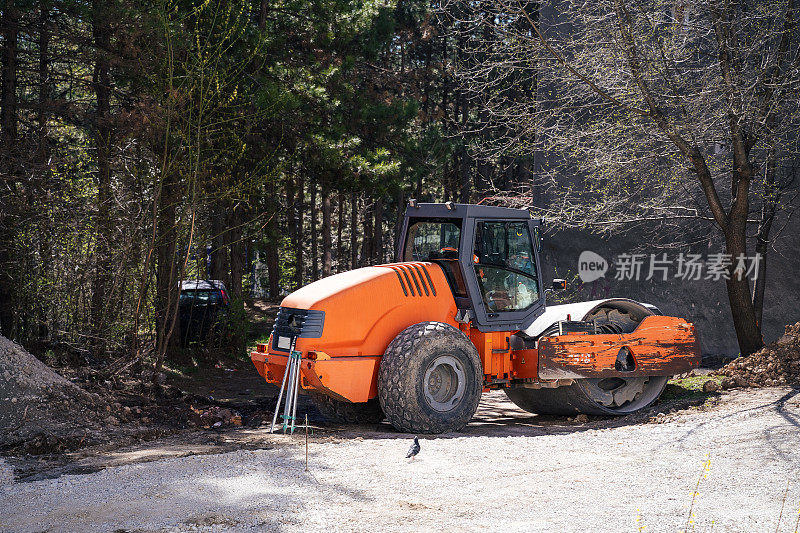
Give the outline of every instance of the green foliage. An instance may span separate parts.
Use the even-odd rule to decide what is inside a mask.
[[[661,398],[665,401],[680,399],[705,399],[714,396],[714,393],[708,393],[703,391],[703,384],[710,380],[719,384],[722,380],[722,376],[717,376],[705,375],[672,379],[669,381]]]
[[[458,170],[452,161],[465,155],[444,116],[456,105],[451,82],[446,80],[448,38],[434,29],[428,2],[387,3],[370,0],[283,0],[261,3],[224,0],[159,0],[151,3],[112,1],[98,6],[59,0],[29,3],[21,12],[18,65],[18,138],[1,153],[20,170],[0,193],[0,253],[0,267],[9,274],[15,320],[11,337],[68,344],[81,352],[97,334],[104,338],[94,346],[116,356],[122,351],[149,358],[160,332],[172,329],[170,315],[180,279],[215,277],[225,280],[234,299],[226,343],[241,348],[248,324],[241,303],[251,289],[249,255],[251,249],[277,254],[280,292],[318,276],[310,271],[313,245],[320,260],[322,241],[319,217],[323,197],[331,201],[333,222],[324,230],[334,249],[335,271],[348,268],[352,254],[361,265],[387,257],[390,245],[395,221],[412,191],[419,187],[435,198]],[[110,147],[111,205],[104,205],[113,224],[106,229],[100,226],[97,100],[99,59],[108,59]],[[93,292],[101,264],[112,264],[99,334],[93,322]],[[96,41],[97,30],[109,32],[109,46],[101,48]],[[180,360],[204,358],[194,347]],[[294,227],[300,232],[304,246],[295,246]],[[375,229],[375,205],[384,213]],[[354,200],[357,212],[355,226],[350,223]],[[316,203],[311,205],[311,185],[315,187]]]

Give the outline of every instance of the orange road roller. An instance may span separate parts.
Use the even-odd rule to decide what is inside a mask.
[[[377,423],[385,418],[399,431],[434,434],[461,430],[473,417],[483,391],[502,389],[517,406],[531,413],[569,415],[625,415],[647,407],[660,396],[670,376],[696,369],[700,362],[700,347],[693,325],[682,318],[663,316],[655,306],[620,297],[562,305],[547,305],[540,264],[541,223],[526,210],[454,203],[428,204],[411,201],[406,209],[395,263],[362,268],[324,278],[293,292],[282,301],[270,339],[250,354],[257,371],[269,382],[280,386],[291,354],[300,359],[298,382],[325,417],[341,423]],[[563,288],[563,279],[552,283]]]

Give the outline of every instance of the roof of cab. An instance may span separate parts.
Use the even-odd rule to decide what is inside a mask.
[[[405,212],[406,217],[415,217],[472,218],[509,219],[529,219],[533,218],[528,210],[492,206],[469,204],[449,203],[417,203],[414,205],[409,204]]]

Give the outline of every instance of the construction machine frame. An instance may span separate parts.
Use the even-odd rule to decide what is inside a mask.
[[[686,372],[700,365],[700,350],[694,326],[682,318],[663,316],[655,306],[619,297],[562,305],[547,305],[540,258],[543,224],[524,210],[462,204],[421,204],[412,200],[405,214],[397,248],[397,262],[345,272],[309,284],[284,298],[269,343],[259,344],[251,357],[259,373],[270,383],[281,384],[293,352],[300,361],[298,382],[328,418],[343,422],[376,422],[385,417],[400,431],[435,433],[460,430],[474,415],[482,391],[501,389],[520,407],[534,413],[620,415],[643,409],[659,398],[669,376]]]

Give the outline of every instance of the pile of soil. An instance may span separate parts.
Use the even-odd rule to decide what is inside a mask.
[[[244,426],[257,426],[271,421],[276,392],[269,388],[248,362],[241,362],[241,367],[231,368],[221,365],[183,380],[174,379],[161,374],[157,380],[153,380],[152,369],[140,365],[125,365],[125,372],[110,372],[85,365],[50,368],[18,344],[0,336],[0,455],[20,457],[31,455],[42,461],[45,456],[58,457],[70,452],[96,445],[126,446],[138,442],[159,438],[185,430],[221,430]]]
[[[7,452],[40,453],[51,453],[73,448],[102,440],[102,426],[109,423],[111,407],[100,395],[87,392],[53,371],[16,343],[0,335],[0,450]]]
[[[793,385],[800,385],[800,322],[785,327],[785,334],[775,342],[765,347],[752,355],[738,358],[717,371],[719,375],[725,376],[720,383],[723,389],[735,387],[751,387]]]

